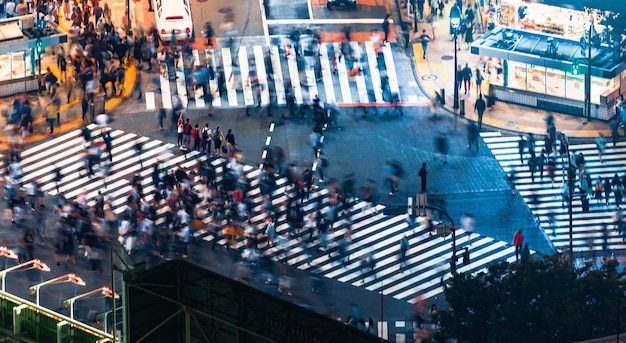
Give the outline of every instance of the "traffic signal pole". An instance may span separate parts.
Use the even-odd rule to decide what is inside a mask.
[[[457,252],[456,243],[456,227],[452,218],[442,207],[427,205],[427,199],[423,193],[421,193],[416,196],[416,200],[414,201],[412,196],[407,199],[407,214],[413,223],[414,217],[424,215],[426,210],[437,211],[449,221],[450,225],[450,230],[452,234],[452,254],[450,262],[451,262],[451,270],[452,274],[456,273]],[[388,212],[390,214],[396,211],[387,210],[382,213]],[[399,207],[403,208],[404,206]]]

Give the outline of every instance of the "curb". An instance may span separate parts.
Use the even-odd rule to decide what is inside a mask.
[[[486,126],[492,129],[500,131],[505,131],[518,134],[521,133],[532,133],[539,136],[546,136],[546,131],[544,127],[539,128],[532,126],[522,125],[510,126],[507,122],[488,116],[494,110],[487,110],[483,118],[482,125]],[[601,133],[608,137],[612,134],[609,129],[601,130],[573,130],[559,130],[571,138],[596,138],[600,132]],[[423,84],[423,83],[417,69],[417,62],[414,56],[411,59],[411,63],[417,85],[425,96],[430,100],[434,100],[434,97]],[[442,106],[442,109],[449,115],[454,116],[469,121],[478,121],[478,116],[472,111],[466,112],[466,116],[461,116],[453,109],[448,106]],[[408,45],[412,48],[414,44],[419,43],[415,40],[411,40]],[[425,62],[428,64],[430,69],[430,62]]]
[[[113,110],[135,91],[135,85],[137,78],[137,68],[132,62],[126,69],[125,74],[124,88],[121,95],[116,97],[110,98],[106,100],[104,108],[105,112],[107,113]],[[19,143],[22,145],[35,143],[57,134],[62,134],[81,126],[83,122],[81,118],[77,118],[61,125],[55,129],[54,134],[47,134],[45,127],[43,133],[35,133],[28,136]],[[68,110],[76,105],[80,103],[80,98],[76,98],[69,102],[60,106],[59,110],[62,118],[68,115]],[[8,137],[5,135],[0,138],[0,151],[7,151],[9,147]],[[33,126],[43,123],[45,124],[46,119],[43,113],[37,119],[33,118]],[[50,66],[52,73],[60,79],[60,73],[55,66]],[[37,113],[32,116],[37,116]],[[99,87],[96,91],[98,93]]]

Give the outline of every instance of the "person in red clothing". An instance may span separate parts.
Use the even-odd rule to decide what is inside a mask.
[[[191,136],[193,128],[191,124],[189,122],[189,118],[187,118],[183,124],[183,139],[182,143],[184,148],[189,149],[191,148]]]
[[[519,254],[520,254],[524,239],[521,229],[518,229],[515,233],[513,239],[513,245],[515,246],[515,250],[516,262],[519,261]]]
[[[193,149],[197,151],[201,150],[200,149],[200,133],[199,126],[197,123],[192,130],[191,135],[191,139],[193,143]]]

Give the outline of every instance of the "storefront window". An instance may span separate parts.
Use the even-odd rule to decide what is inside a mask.
[[[527,77],[526,64],[512,61],[508,61],[508,76],[509,74],[508,87],[512,88],[527,90]]]
[[[527,83],[527,90],[534,92],[541,93],[546,93],[546,71],[545,67],[541,67],[532,65],[528,65],[527,72],[528,72]]]
[[[577,100],[584,101],[585,86],[584,75],[576,74],[578,75],[569,74],[569,72],[566,76],[566,97],[573,100]]]
[[[614,92],[617,88],[617,82],[616,84],[617,77],[612,79],[607,79],[596,77],[592,77],[591,100],[592,103],[599,104],[601,103],[601,97],[608,92]]]
[[[550,68],[546,68],[546,94],[553,96],[565,97],[565,80],[566,76],[564,71]]]
[[[31,65],[30,60],[30,54],[26,53],[22,51],[22,52],[13,53],[13,78],[21,78],[26,76],[32,74],[30,69]]]
[[[0,82],[13,79],[19,79],[29,75],[33,75],[33,71],[31,67],[30,54],[23,51],[0,55]]]
[[[508,62],[508,73],[509,77],[508,84],[509,88],[519,89],[554,96],[568,98],[572,100],[584,101],[585,93],[585,74],[580,74],[574,75],[561,70],[532,65],[511,61]],[[617,78],[613,79],[605,79],[593,76],[592,78],[591,97],[591,102],[595,104],[600,104],[601,95],[605,94],[608,90],[614,90],[617,86]]]
[[[501,9],[500,23],[505,26],[557,35],[571,38],[578,39],[585,34],[584,30],[585,26],[588,22],[588,16],[585,12],[567,8],[547,5],[520,0],[502,0],[501,5]],[[602,21],[600,17],[600,13],[596,13],[596,29],[598,33],[604,31],[604,26],[600,25]],[[523,18],[520,17],[520,7],[522,10]]]

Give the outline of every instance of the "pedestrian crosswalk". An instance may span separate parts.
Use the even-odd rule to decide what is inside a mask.
[[[164,55],[159,54],[161,72],[155,76],[156,86],[150,86],[146,91],[146,109],[150,110],[160,107],[172,109],[172,96],[178,94],[185,108],[206,108],[210,105],[217,107],[243,107],[257,105],[286,105],[287,95],[292,89],[296,104],[308,103],[317,96],[324,102],[344,104],[383,103],[397,95],[400,102],[417,103],[420,98],[401,87],[397,74],[391,45],[387,44],[380,50],[373,42],[350,42],[350,50],[356,53],[339,58],[339,51],[347,49],[340,43],[320,43],[319,48],[319,60],[309,56],[287,56],[281,47],[274,45],[242,45],[235,47],[221,47],[209,50],[194,49],[190,55],[178,54],[170,61]],[[203,88],[197,80],[203,80],[205,73],[195,71],[208,65],[215,71],[221,66],[224,74],[224,85],[220,88],[218,73]],[[205,96],[204,92],[210,92],[212,96]]]
[[[257,246],[263,254],[274,260],[312,273],[411,302],[418,298],[427,299],[443,293],[442,283],[451,276],[452,236],[442,237],[431,234],[424,219],[408,220],[406,215],[383,215],[384,206],[371,204],[355,199],[351,199],[349,211],[335,220],[328,238],[329,244],[321,250],[314,240],[308,240],[309,231],[291,236],[286,220],[287,202],[292,191],[285,178],[278,179],[271,200],[278,212],[276,245],[270,247],[263,238]],[[68,199],[79,199],[92,205],[99,191],[111,198],[113,211],[118,214],[124,212],[131,189],[130,179],[137,172],[143,177],[143,189],[147,201],[153,199],[156,187],[152,179],[153,166],[158,163],[166,171],[180,166],[190,168],[196,165],[198,159],[206,159],[198,151],[183,153],[172,144],[121,130],[111,130],[113,163],[107,168],[101,168],[90,178],[84,169],[84,141],[78,129],[22,151],[23,182],[27,184],[36,180],[43,191],[53,195],[57,194],[54,169],[60,168],[63,176],[57,187]],[[473,273],[484,271],[491,262],[505,260],[511,262],[515,260],[514,248],[506,243],[476,234],[469,236],[464,230],[456,229],[457,249],[469,247],[470,261],[466,266],[461,260],[457,264],[457,271]],[[255,166],[245,165],[243,171],[250,182],[251,222],[259,235],[263,236],[264,201],[260,191],[260,169]],[[323,214],[330,210],[329,191],[320,187],[302,204],[305,214],[318,210]],[[221,245],[228,245],[228,239],[210,234],[201,228],[194,234],[198,240],[210,242],[216,238]],[[217,183],[221,182],[229,160],[222,158],[209,160],[217,172]],[[409,249],[402,267],[400,268],[400,240],[405,234],[409,240]],[[339,248],[349,224],[351,228],[351,240],[342,257]],[[200,204],[196,212],[207,225],[210,220],[207,205]],[[374,268],[365,270],[362,262],[371,257],[375,262]],[[136,152],[137,142],[142,142],[142,152]],[[92,137],[101,133],[92,125]],[[236,247],[243,250],[243,242],[238,242]],[[105,153],[102,164],[106,164],[107,157]]]
[[[515,188],[524,199],[547,237],[559,251],[568,250],[570,243],[570,231],[568,206],[562,193],[566,183],[566,157],[557,154],[553,183],[545,171],[542,178],[539,171],[535,172],[535,179],[533,183],[527,160],[529,156],[526,150],[523,163],[521,162],[518,148],[519,136],[504,135],[499,132],[482,132],[481,136],[507,174],[513,173]],[[602,194],[602,201],[596,200],[591,195],[589,211],[583,211],[581,199],[577,190],[573,199],[572,214],[572,244],[575,252],[597,251],[606,251],[626,248],[625,244],[615,226],[613,217],[616,210],[615,199],[612,192],[609,193],[608,207],[606,203],[606,195]],[[597,145],[593,142],[586,143],[571,143],[569,148],[572,155],[582,153],[585,159],[585,173],[590,175],[594,189],[599,177],[612,178],[617,173],[622,178],[624,170],[624,157],[626,153],[626,144],[619,142],[615,148],[607,147],[600,163]],[[535,150],[539,153],[544,146],[544,142],[537,140]]]

